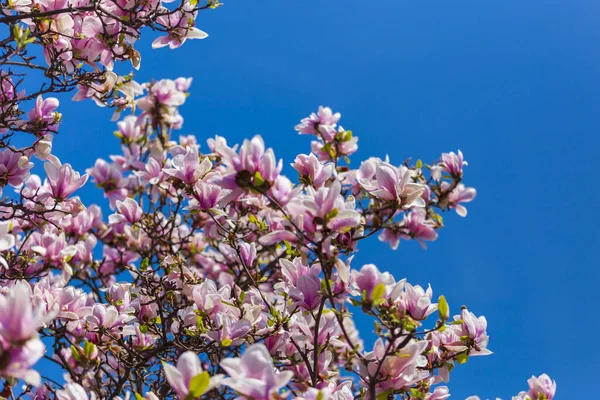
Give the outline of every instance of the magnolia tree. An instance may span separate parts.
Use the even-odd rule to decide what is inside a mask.
[[[198,10],[217,7],[217,0],[202,5],[192,0],[168,7],[165,0],[109,0],[53,1],[9,0],[0,7],[0,20],[8,29],[2,46],[0,81],[0,187],[5,188],[0,208],[0,397],[73,400],[106,399],[320,399],[447,399],[451,394],[445,385],[454,367],[489,352],[486,319],[462,307],[453,317],[446,299],[370,264],[358,266],[351,261],[359,243],[373,235],[396,249],[401,240],[434,241],[443,225],[442,213],[451,210],[466,217],[465,203],[475,199],[476,190],[463,185],[463,153],[443,153],[438,161],[396,164],[378,158],[349,162],[359,142],[356,135],[338,125],[341,115],[324,106],[295,126],[300,134],[313,136],[309,154],[299,154],[291,165],[298,175],[289,178],[281,174],[283,163],[258,135],[235,146],[217,135],[201,147],[194,136],[175,136],[183,121],[178,109],[186,100],[191,79],[163,80],[142,84],[112,71],[115,63],[128,60],[137,68],[141,57],[133,46],[143,27],[164,32],[153,45],[177,47],[187,39],[207,36],[193,25]],[[82,175],[52,154],[52,140],[61,120],[58,100],[47,94],[76,89],[74,100],[93,99],[100,105],[115,107],[121,153],[98,161]],[[553,400],[557,386],[546,374],[529,379],[529,388],[512,399]],[[107,205],[84,205],[76,193],[90,178],[103,193]],[[353,318],[374,320],[374,330],[364,329],[374,345],[364,345]],[[30,174],[35,160],[44,166],[45,176]],[[26,138],[24,146],[14,146],[15,137]],[[23,91],[42,81],[41,88]]]

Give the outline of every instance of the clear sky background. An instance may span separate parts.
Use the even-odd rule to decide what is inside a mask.
[[[598,170],[600,90],[600,5],[593,1],[573,0],[433,1],[383,0],[377,1],[339,0],[317,1],[278,0],[246,1],[227,0],[221,9],[200,14],[197,26],[211,35],[204,41],[188,41],[180,50],[150,50],[150,36],[138,44],[144,58],[136,79],[193,77],[192,93],[182,111],[185,121],[183,133],[194,133],[205,147],[205,139],[219,133],[233,143],[259,133],[288,166],[297,152],[310,152],[309,138],[295,135],[294,124],[324,104],[343,114],[341,124],[360,138],[353,165],[370,156],[389,157],[397,165],[410,156],[432,161],[442,152],[462,150],[469,162],[465,182],[479,191],[466,219],[445,214],[446,227],[425,252],[415,242],[403,242],[395,253],[376,239],[362,245],[354,267],[371,262],[415,284],[432,285],[435,297],[445,294],[454,312],[463,304],[488,319],[492,357],[474,358],[453,372],[450,384],[454,400],[473,395],[507,398],[525,388],[528,377],[546,372],[558,381],[559,399],[582,399],[596,392],[600,360],[595,337],[600,327],[599,277],[600,221]],[[87,103],[62,102],[64,122],[55,143],[55,154],[82,172],[97,159],[119,151],[109,111]],[[98,200],[99,192],[91,184],[82,192],[88,201]],[[358,321],[363,336],[372,341],[370,321]]]

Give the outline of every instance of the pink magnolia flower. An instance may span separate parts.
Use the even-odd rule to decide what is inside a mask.
[[[195,149],[188,149],[185,154],[180,154],[174,157],[171,162],[172,168],[164,168],[163,171],[167,174],[178,179],[188,184],[193,184],[206,175],[212,168],[212,163],[206,156],[200,163],[198,151]]]
[[[352,271],[355,277],[355,281],[361,293],[365,293],[367,299],[370,299],[373,290],[381,281],[381,273],[375,265],[371,264],[366,264],[358,271],[354,270]]]
[[[27,383],[33,386],[39,386],[41,382],[39,373],[31,368],[45,353],[45,347],[41,340],[37,337],[29,340],[23,344],[15,346],[6,346],[2,343],[2,339],[0,336],[0,350],[3,354],[3,360],[8,360],[0,366],[0,376],[10,377],[22,379]]]
[[[359,180],[360,185],[372,195],[378,198],[396,203],[399,208],[406,209],[413,207],[425,207],[426,205],[424,201],[421,197],[425,189],[424,185],[419,184],[412,182],[412,173],[408,168],[404,167],[397,168],[387,163],[381,163],[376,170],[375,182],[364,179]]]
[[[158,17],[157,22],[169,30],[168,36],[162,36],[155,39],[152,44],[153,49],[164,47],[168,45],[172,49],[177,48],[184,44],[187,39],[203,39],[209,36],[208,34],[194,26],[195,14],[185,10],[172,12],[165,9],[168,13]]]
[[[452,176],[457,178],[462,177],[463,171],[463,166],[469,165],[464,159],[462,152],[458,149],[458,154],[453,153],[455,152],[445,153],[442,154],[442,162],[441,166],[443,170]]]
[[[11,343],[22,343],[27,341],[32,338],[37,337],[37,329],[46,322],[44,316],[44,310],[41,303],[34,307],[31,300],[32,294],[31,290],[28,284],[24,282],[18,281],[14,286],[10,288],[6,294],[0,294],[0,342]]]
[[[157,106],[177,107],[184,104],[187,96],[184,90],[185,86],[180,83],[182,81],[175,81],[168,79],[163,79],[149,85],[149,96],[138,101],[138,104],[143,111],[148,111]]]
[[[486,330],[487,328],[487,319],[483,316],[477,317],[465,308],[463,308],[460,315],[453,316],[455,321],[462,321],[461,325],[451,325],[451,329],[455,333],[455,337],[460,339],[448,344],[443,345],[451,351],[461,352],[469,349],[469,355],[474,356],[493,354],[487,347],[489,340]]]
[[[74,171],[70,164],[65,164],[61,165],[58,159],[44,163],[44,166],[50,186],[52,197],[60,201],[64,200],[81,187],[87,182],[88,176],[86,173],[82,177],[78,172]]]
[[[296,286],[289,289],[289,296],[294,300],[294,304],[304,310],[313,310],[319,307],[322,299],[322,296],[320,292],[321,286],[321,281],[317,276],[311,275],[301,275],[296,282]]]
[[[150,157],[143,171],[135,171],[134,174],[144,181],[150,183],[151,185],[155,185],[161,182],[166,176],[166,175],[163,171],[161,164],[154,158]]]
[[[338,122],[341,117],[341,113],[333,113],[331,109],[332,108],[320,106],[317,113],[313,113],[308,117],[301,120],[300,124],[296,125],[295,129],[301,134],[309,134],[322,137],[324,142],[331,142],[334,138],[336,133],[335,128]]]
[[[547,400],[553,400],[556,392],[556,382],[551,379],[547,374],[543,374],[538,377],[533,376],[528,380],[529,388],[529,394],[532,398],[532,400],[536,400],[540,399]]]
[[[251,329],[251,323],[245,319],[236,320],[238,319],[230,315],[224,314],[217,314],[213,316],[214,325],[219,327],[219,329],[208,332],[205,336],[225,346],[231,345],[238,346],[245,342],[244,338]]]
[[[111,305],[107,306],[103,304],[96,304],[92,307],[91,314],[85,316],[86,323],[88,323],[90,332],[100,332],[105,329],[113,334],[119,335],[119,329],[135,318],[124,313],[120,313],[115,307]],[[96,340],[98,336],[93,335],[89,336],[92,340]]]
[[[294,233],[286,230],[275,230],[259,238],[259,243],[265,246],[267,246],[286,241],[293,243],[297,242],[298,238]]]
[[[34,145],[33,154],[41,160],[47,160],[51,153],[52,149],[52,143],[54,136],[51,134],[46,134],[43,138],[39,139]]]
[[[410,386],[428,376],[428,372],[419,368],[427,365],[427,358],[422,355],[428,345],[428,341],[418,341],[412,340],[405,346],[391,356],[384,357],[385,353],[386,345],[380,337],[375,343],[373,352],[365,354],[365,359],[376,361],[369,363],[366,367],[363,363],[359,364],[359,374],[365,379],[374,374],[376,370],[380,370],[381,377],[386,378],[376,385],[376,391],[379,393],[389,389],[398,389]]]
[[[181,399],[185,399],[190,393],[190,382],[197,376],[203,373],[199,358],[196,354],[190,351],[186,351],[180,355],[176,367],[169,364],[163,363],[165,375],[170,385]],[[208,385],[204,392],[206,392],[219,385],[221,380],[222,375],[217,375],[210,378]]]
[[[20,187],[27,178],[29,177],[30,171],[34,164],[30,162],[22,162],[22,155],[19,153],[14,151],[9,148],[5,148],[0,154],[0,187],[4,186],[8,184],[14,187]]]
[[[72,382],[67,384],[63,390],[59,390],[55,393],[58,400],[96,400],[96,395],[92,392],[90,397],[85,389],[80,385],[76,383]]]
[[[450,395],[448,387],[444,386],[437,386],[433,392],[433,393],[426,395],[425,400],[444,400],[449,399]]]
[[[298,280],[301,276],[311,275],[316,278],[318,278],[321,271],[320,265],[316,264],[311,266],[305,265],[300,257],[297,257],[290,261],[286,259],[282,259],[279,261],[281,268],[281,270],[288,285],[293,286],[297,286]]]
[[[215,314],[225,312],[227,311],[227,307],[223,301],[229,301],[231,297],[231,288],[228,284],[218,289],[216,283],[213,281],[208,279],[192,288],[192,296],[197,308],[211,314]]]
[[[459,216],[464,217],[467,215],[467,209],[460,203],[464,203],[471,202],[476,196],[476,190],[473,188],[466,188],[464,184],[459,183],[456,187],[448,196],[448,207],[455,210]],[[449,186],[449,183],[443,181],[441,188],[443,190]]]
[[[347,200],[341,194],[342,187],[340,181],[335,181],[328,187],[322,186],[315,192],[312,188],[309,192],[309,195],[297,200],[292,200],[288,206],[294,214],[302,215],[305,230],[310,233],[314,233],[318,231],[318,225],[324,225],[331,230],[341,232],[345,232],[361,224],[361,214],[355,210],[355,202],[351,195]]]
[[[6,251],[11,248],[15,245],[15,236],[10,233],[10,227],[12,223],[11,221],[4,221],[0,223],[0,252]]]
[[[135,142],[142,138],[144,135],[141,128],[137,123],[137,117],[130,115],[117,123],[118,130],[115,134],[126,140],[126,142]]]
[[[87,173],[94,178],[95,183],[105,191],[105,197],[109,198],[111,208],[115,209],[117,200],[125,200],[128,196],[128,191],[126,188],[128,184],[129,180],[123,177],[122,171],[115,165],[109,163],[102,159],[98,159],[93,167],[86,170]]]
[[[37,97],[35,107],[29,111],[28,116],[29,123],[32,127],[32,129],[39,130],[43,132],[54,132],[57,130],[58,124],[61,118],[61,114],[55,111],[59,105],[58,99],[51,97],[44,100],[41,95]]]
[[[239,250],[242,261],[246,267],[252,267],[257,255],[257,251],[255,243],[250,243],[242,242],[239,246]]]
[[[410,238],[415,239],[420,243],[423,248],[427,248],[423,241],[434,241],[437,239],[438,235],[431,220],[426,220],[426,213],[425,209],[419,208],[414,208],[409,214],[404,216],[404,225],[407,232],[404,237],[406,239]]]
[[[32,293],[30,285],[22,281],[17,281],[15,285],[0,293],[0,353],[4,362],[0,366],[0,376],[5,376],[22,379],[32,385],[37,386],[41,383],[39,373],[30,369],[45,353],[45,347],[37,335],[37,330],[46,322],[44,304],[40,302],[34,307],[32,303]]]
[[[314,154],[307,155],[301,154],[296,157],[295,162],[291,164],[293,168],[297,170],[300,175],[300,179],[302,183],[318,188],[322,186],[331,176],[333,172],[334,166],[333,164],[329,164],[323,165]]]
[[[133,224],[139,221],[142,217],[143,211],[139,204],[132,198],[128,198],[123,201],[118,201],[116,202],[118,213],[109,216],[109,224],[117,224],[121,223],[126,222]]]
[[[426,211],[422,208],[413,208],[409,213],[405,215],[402,222],[389,228],[385,228],[379,236],[379,240],[385,242],[389,243],[392,249],[396,250],[401,239],[409,240],[414,238],[420,244],[423,249],[428,248],[423,241],[436,241],[438,234],[435,229],[435,225],[433,221],[426,218]]]
[[[228,373],[230,377],[223,380],[223,384],[229,386],[240,394],[248,398],[255,400],[269,400],[282,388],[290,381],[293,375],[293,371],[287,371],[279,372],[274,368],[271,356],[263,344],[255,344],[248,347],[241,358],[228,358],[221,361],[221,367]]]
[[[221,187],[215,184],[198,181],[194,187],[195,198],[190,200],[190,209],[209,210],[217,206],[226,195],[230,193],[230,191],[221,189]]]
[[[33,251],[39,254],[44,262],[51,265],[58,266],[63,265],[69,257],[72,257],[77,251],[77,247],[68,243],[63,232],[57,235],[56,233],[50,231],[41,233],[38,231],[33,233],[27,245]]]
[[[437,304],[431,304],[432,290],[430,286],[425,291],[420,285],[413,286],[407,282],[405,286],[405,291],[401,297],[401,308],[405,310],[410,316],[416,320],[424,320],[428,316],[437,310]]]
[[[223,157],[227,164],[231,166],[235,172],[226,175],[217,183],[228,189],[238,190],[234,193],[241,196],[243,189],[258,188],[269,188],[275,182],[283,167],[282,160],[276,161],[274,153],[272,149],[265,150],[265,145],[262,137],[256,135],[250,141],[245,139],[238,153],[233,149],[226,146],[217,146],[215,152]]]
[[[334,137],[335,141],[335,145],[333,146],[329,143],[324,144],[321,140],[313,141],[311,143],[311,151],[321,160],[326,161],[338,157],[348,156],[354,154],[358,149],[358,137],[352,135],[350,131],[346,131],[343,127],[339,126]]]

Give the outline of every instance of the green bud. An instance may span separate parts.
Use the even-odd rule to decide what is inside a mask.
[[[469,357],[467,353],[465,352],[463,352],[456,355],[455,358],[458,364],[462,364],[466,363]]]
[[[254,187],[261,187],[265,182],[265,181],[260,172],[258,171],[257,170],[254,174],[254,178],[253,181]]]
[[[379,302],[379,300],[382,300],[384,295],[385,295],[385,288],[386,290],[385,284],[381,283],[378,283],[373,290],[371,297],[372,302],[375,303]]]
[[[440,320],[444,321],[448,320],[450,311],[449,310],[449,306],[444,296],[442,295],[441,295],[438,300],[438,311]]]
[[[190,385],[189,390],[190,392],[188,396],[191,399],[198,398],[204,394],[209,385],[210,377],[209,373],[207,371],[203,371],[203,372],[193,377],[190,381]]]
[[[149,260],[148,258],[144,258],[141,263],[140,266],[140,270],[142,271],[146,271],[149,265]]]

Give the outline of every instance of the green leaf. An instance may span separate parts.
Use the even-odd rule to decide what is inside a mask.
[[[135,399],[138,400],[145,400],[144,397],[142,397],[139,393],[135,392],[134,393]]]
[[[328,280],[324,279],[322,280],[321,281],[321,292],[324,294],[328,293],[327,287],[332,288],[333,288],[333,282],[332,280]]]
[[[376,396],[376,400],[387,400],[388,396],[392,394],[393,392],[393,390],[391,389],[388,390],[380,393]]]
[[[254,174],[254,178],[253,183],[255,187],[259,187],[262,186],[265,182],[265,181],[260,172],[258,171],[257,170]]]
[[[338,215],[339,211],[337,208],[332,209],[330,212],[325,215],[325,219],[328,220],[332,219],[333,218]]]
[[[445,296],[441,295],[438,300],[438,312],[440,320],[445,321],[449,318],[449,306],[445,298]]]
[[[80,361],[80,357],[81,359],[78,349],[73,345],[70,346],[70,347],[72,354],[72,355],[76,361]]]
[[[139,328],[140,332],[144,334],[148,332],[148,326],[144,324],[141,324]]]
[[[467,353],[465,352],[463,352],[456,355],[455,358],[458,364],[462,364],[466,363],[469,357]]]
[[[374,303],[377,302],[381,299],[382,299],[385,294],[385,288],[386,290],[385,284],[381,283],[378,283],[380,284],[376,285],[372,292],[371,299]]]
[[[90,355],[95,351],[96,347],[94,344],[88,341],[85,341],[84,344],[84,351],[85,355],[89,358]]]
[[[148,258],[144,258],[141,263],[140,266],[140,270],[142,271],[146,271],[149,265],[149,260]]]
[[[415,168],[421,169],[423,167],[423,163],[420,159],[418,160],[417,161],[415,166],[417,167]]]
[[[197,375],[191,379],[190,384],[190,388],[189,386],[190,393],[188,397],[191,397],[191,399],[199,397],[205,392],[209,385],[210,377],[209,373],[207,371],[203,371],[203,372]]]
[[[231,345],[233,341],[231,340],[233,339],[228,338],[221,340],[221,344],[223,347],[227,347]]]
[[[254,214],[250,214],[248,217],[249,222],[253,223],[258,226],[259,226],[260,223],[257,218]]]

